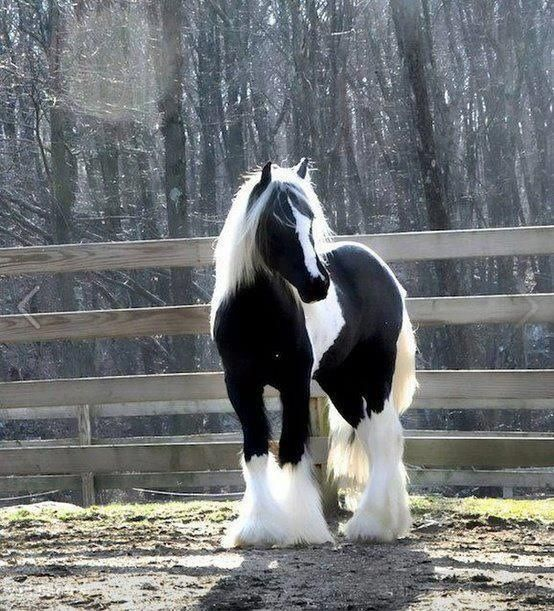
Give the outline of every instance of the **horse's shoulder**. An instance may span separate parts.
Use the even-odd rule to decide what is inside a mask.
[[[230,333],[234,336],[239,328],[242,334],[251,334],[258,337],[261,329],[265,335],[271,334],[273,329],[292,324],[299,319],[298,308],[288,292],[281,290],[273,284],[263,279],[248,286],[242,287],[220,299],[214,314],[214,336]]]

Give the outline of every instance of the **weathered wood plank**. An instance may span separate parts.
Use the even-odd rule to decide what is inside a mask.
[[[8,315],[0,316],[0,343],[18,343],[64,339],[78,339],[136,337],[158,335],[193,334],[209,333],[209,306],[202,305],[198,306],[178,306],[124,309],[32,314],[33,325],[27,315]]]
[[[236,442],[206,443],[81,446],[38,448],[0,449],[0,475],[42,475],[65,474],[156,471],[197,471],[234,469],[238,467],[241,444]],[[462,467],[493,468],[551,467],[554,461],[553,449],[554,439],[541,437],[452,437],[446,436],[408,437],[406,441],[405,462],[412,466],[457,468]],[[327,438],[312,438],[310,443],[311,453],[316,463],[325,460]]]
[[[90,406],[86,404],[77,406],[77,417],[78,441],[80,445],[87,446],[92,444],[92,431],[90,411]],[[96,503],[96,499],[94,479],[94,474],[91,472],[81,474],[81,497],[83,506],[88,507]]]
[[[242,432],[237,432],[193,434],[191,435],[166,435],[93,438],[90,445],[131,445],[193,443],[238,442],[242,442]],[[513,438],[538,437],[551,438],[553,433],[547,432],[513,431],[467,431],[421,430],[405,429],[406,437],[469,437],[506,437]],[[70,446],[79,445],[79,438],[60,438],[56,439],[24,440],[0,440],[0,448],[33,448]],[[317,433],[316,429],[312,425],[312,433]]]
[[[71,438],[43,439],[6,440],[0,440],[0,448],[11,448],[34,447],[39,448],[43,447],[66,446],[73,446],[79,444],[79,440],[76,436]]]
[[[164,268],[179,267],[203,267],[212,263],[214,238],[201,238],[172,239],[141,241],[96,243],[7,248],[0,249],[0,274],[8,275],[67,272],[96,271],[115,269],[142,269],[160,267]]]
[[[102,489],[127,489],[136,487],[156,489],[181,488],[206,488],[233,487],[244,488],[244,482],[241,470],[237,470],[160,473],[141,473],[107,474],[97,475],[97,486]]]
[[[63,379],[52,381],[39,381],[9,382],[0,383],[0,407],[26,407],[84,403],[99,404],[122,402],[143,402],[163,400],[175,401],[185,399],[196,400],[226,397],[222,373],[209,373],[147,375],[97,378]]]
[[[410,437],[406,439],[405,461],[407,465],[416,465],[429,468],[436,467],[444,467],[457,468],[461,467],[488,468],[552,467],[554,463],[554,438],[536,437],[452,437],[446,436],[422,436]]]
[[[73,245],[57,245],[0,249],[0,274],[9,275],[63,272],[96,271],[111,269],[139,269],[159,267],[164,268],[186,266],[200,267],[212,265],[214,237],[201,238],[175,239],[127,242],[93,243]],[[508,228],[480,229],[343,236],[335,237],[337,241],[354,241],[371,247],[387,261],[446,259],[488,256],[521,255],[542,255],[551,253],[554,240],[554,228],[549,226]]]
[[[534,469],[514,470],[478,470],[408,469],[411,487],[426,486],[511,486],[523,488],[536,488],[545,490],[554,488],[554,470],[538,470]],[[96,476],[96,489],[113,489],[148,488],[160,490],[173,489],[211,488],[215,489],[224,487],[244,490],[244,481],[240,470],[221,471],[178,472],[158,473],[131,473],[101,474]],[[65,490],[78,489],[81,477],[70,475],[55,475],[53,476],[0,476],[0,494],[6,496],[25,492],[37,493],[53,490]]]
[[[554,470],[482,470],[458,469],[454,470],[436,469],[407,469],[411,487],[418,486],[508,486],[545,489],[554,488]],[[97,487],[104,489],[126,489],[134,487],[141,487],[162,490],[167,489],[211,487],[231,487],[244,490],[244,482],[241,470],[230,471],[169,473],[155,473],[109,474],[97,476]],[[0,477],[0,490],[2,490],[2,481]]]
[[[81,479],[79,475],[56,475],[52,476],[0,476],[0,493],[4,496],[27,493],[31,494],[44,492],[52,490],[77,490],[81,484]]]
[[[452,470],[430,469],[408,469],[408,474],[411,486],[485,486],[497,487],[510,486],[545,489],[554,488],[554,470],[480,470],[458,469]]]
[[[502,295],[425,298],[408,298],[407,303],[408,309],[412,323],[420,325],[439,325],[489,323],[510,323],[517,324],[554,322],[554,293],[546,294]]]
[[[398,261],[450,259],[497,256],[530,255],[551,254],[553,250],[554,226],[528,227],[467,230],[435,231],[414,232],[337,237],[337,241],[347,240],[361,243],[375,250],[385,261]]]
[[[95,417],[104,417],[162,416],[192,414],[235,413],[227,399],[217,399],[215,400],[183,401],[154,401],[143,403],[115,403],[95,406]],[[416,397],[410,409],[436,409],[459,410],[486,409],[551,410],[553,406],[553,399],[525,398],[512,399],[504,398],[473,399],[443,398],[435,399],[429,398],[425,399]],[[0,409],[0,421],[17,420],[36,420],[65,419],[74,417],[75,410],[74,406],[51,406],[47,409],[24,408]],[[280,404],[275,397],[267,397],[266,402],[266,408],[270,411],[280,411]]]
[[[200,373],[144,375],[134,376],[7,382],[0,383],[0,408],[43,407],[85,403],[96,404],[215,399],[226,399],[226,392],[222,373],[206,372]],[[554,370],[467,370],[418,371],[419,388],[418,395],[420,399],[438,399],[445,398],[475,400],[494,399],[551,399],[554,386]],[[314,383],[312,390],[313,396],[322,396],[322,390]],[[268,387],[266,396],[275,396],[276,392]]]
[[[0,343],[18,343],[64,339],[85,339],[111,337],[135,337],[157,335],[190,334],[209,333],[209,305],[204,305],[180,306],[33,314],[33,325],[26,315],[0,315]],[[418,298],[408,299],[407,305],[413,324],[434,325],[480,323],[527,323],[554,322],[554,293],[543,294]]]
[[[0,475],[42,475],[86,473],[91,471],[95,473],[157,471],[178,471],[219,470],[227,468],[238,468],[238,456],[241,445],[235,442],[209,444],[201,443],[98,446],[85,446],[13,449],[0,449]]]

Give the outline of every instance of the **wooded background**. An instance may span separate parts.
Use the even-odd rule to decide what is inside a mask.
[[[338,234],[551,224],[552,174],[551,3],[538,0],[26,0],[0,0],[0,246],[110,241],[217,235],[243,173],[268,160],[290,166],[306,155],[312,160],[312,179],[333,227]],[[217,358],[208,338],[160,337],[0,346],[0,379],[7,380],[185,371],[219,368]],[[0,278],[1,314],[18,313],[18,304],[38,285],[29,310],[46,312],[209,302],[213,280],[213,270],[162,269]],[[551,367],[551,328],[522,324],[419,330],[419,368]],[[411,296],[548,292],[552,290],[552,258],[506,257],[452,262],[424,262],[393,266]]]

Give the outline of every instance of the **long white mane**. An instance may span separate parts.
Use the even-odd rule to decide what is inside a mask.
[[[253,282],[257,272],[263,271],[265,267],[257,248],[256,235],[261,216],[265,206],[277,189],[294,189],[309,205],[314,215],[313,224],[313,234],[315,250],[321,255],[332,233],[326,220],[319,200],[308,177],[302,179],[293,168],[281,168],[274,165],[271,170],[271,182],[257,199],[248,206],[250,195],[261,177],[261,172],[257,171],[251,174],[239,189],[233,200],[232,205],[215,248],[215,264],[216,280],[212,303],[212,318],[216,306],[228,295],[232,294],[239,288]]]

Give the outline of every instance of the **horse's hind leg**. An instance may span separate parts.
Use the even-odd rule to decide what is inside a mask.
[[[272,455],[268,453],[269,426],[263,401],[263,386],[245,376],[233,376],[226,373],[226,383],[229,397],[242,425],[244,440],[244,453],[242,463],[246,489],[241,505],[238,518],[230,527],[223,542],[226,547],[263,546],[288,543],[285,517],[272,493],[270,484],[274,479],[278,468]]]
[[[312,462],[306,448],[309,432],[309,400],[310,396],[309,377],[307,373],[304,380],[300,380],[296,383],[291,381],[281,388],[281,400],[283,408],[283,421],[279,449],[279,460],[281,467],[281,479],[277,492],[281,506],[286,515],[289,532],[289,538],[292,543],[323,543],[333,540],[324,518],[319,491],[312,470]]]
[[[394,371],[395,355],[394,351],[388,354],[380,351],[378,358],[371,359],[372,370],[364,398],[366,403],[364,416],[356,428],[356,435],[367,454],[370,466],[370,476],[353,516],[346,526],[345,533],[348,538],[387,541],[406,535],[411,525],[408,497],[406,489],[406,472],[402,461],[403,451],[403,433],[398,412],[392,398],[392,379]]]

